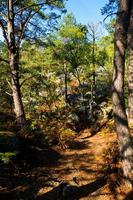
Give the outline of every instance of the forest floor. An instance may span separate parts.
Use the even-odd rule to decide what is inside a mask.
[[[110,161],[111,154],[113,154],[113,147],[116,141],[116,135],[113,131],[109,133],[102,131],[96,133],[92,135],[90,132],[90,129],[86,129],[78,134],[68,149],[63,149],[56,147],[50,150],[37,148],[35,150],[34,148],[29,152],[25,153],[26,160],[19,158],[20,159],[18,163],[9,165],[4,167],[0,166],[0,200],[60,200],[59,196],[59,186],[62,181],[66,182],[73,186],[77,188],[76,193],[76,200],[122,200],[133,199],[130,197],[128,198],[122,191],[119,186],[119,182],[115,176],[116,172],[110,171],[113,165]],[[71,200],[71,197],[67,199]]]

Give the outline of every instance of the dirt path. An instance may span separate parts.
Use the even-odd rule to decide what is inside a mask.
[[[49,168],[50,173],[51,173],[54,180],[58,180],[59,182],[64,181],[69,183],[73,185],[77,184],[78,187],[83,189],[84,190],[85,190],[79,199],[84,200],[113,200],[114,198],[106,182],[103,177],[105,172],[108,167],[107,163],[104,159],[104,152],[107,152],[111,145],[115,140],[116,139],[114,133],[106,134],[104,135],[100,133],[100,132],[95,135],[91,137],[90,136],[89,130],[86,130],[80,134],[75,140],[73,144],[71,145],[71,149],[66,150],[61,153],[61,157],[58,161],[58,165],[53,167]],[[48,198],[47,194],[45,193],[50,194],[52,187],[43,187],[38,191],[37,195],[44,196],[42,197]],[[74,180],[76,180],[76,184],[75,182]]]
[[[4,170],[3,174],[0,175],[0,199],[3,200],[9,199],[18,200],[31,200],[35,199],[40,200],[59,200],[56,196],[57,188],[60,182],[64,181],[69,183],[78,187],[80,192],[77,199],[84,200],[117,200],[116,196],[112,192],[105,180],[105,172],[109,167],[104,157],[105,152],[108,152],[108,150],[116,139],[114,133],[108,133],[104,134],[100,132],[92,136],[90,136],[89,130],[85,130],[84,132],[80,133],[71,145],[71,148],[66,150],[61,150],[55,149],[50,152],[46,150],[44,151],[40,149],[38,155],[34,150],[28,158],[32,164],[32,167],[30,164],[25,167],[25,171],[23,170],[24,168],[19,165],[19,170],[13,168],[11,173],[7,175],[7,172]],[[25,163],[22,163],[23,167]]]

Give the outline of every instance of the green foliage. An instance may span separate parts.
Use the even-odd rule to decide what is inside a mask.
[[[107,2],[106,4],[101,10],[102,14],[105,15],[112,15],[110,14],[114,15],[113,14],[116,10],[118,6],[119,2],[119,0],[108,0],[108,4]]]
[[[49,145],[51,145],[56,142],[58,145],[62,147],[63,146],[73,140],[75,135],[76,135],[76,132],[68,127],[67,124],[67,115],[65,115],[63,116],[57,120],[55,117],[54,119],[54,117],[49,120],[45,121],[44,135],[45,141]],[[46,125],[47,123],[47,127]]]
[[[92,93],[93,71],[93,64],[94,58],[92,54],[92,50],[93,46],[91,41],[87,38],[88,31],[86,25],[78,24],[73,14],[67,14],[61,22],[57,31],[48,34],[43,32],[38,38],[39,31],[35,28],[32,34],[33,26],[29,24],[26,28],[24,37],[29,36],[37,36],[35,41],[28,39],[24,41],[20,47],[20,74],[20,83],[26,116],[29,122],[28,133],[24,130],[22,131],[26,134],[42,134],[45,144],[52,145],[56,140],[56,143],[68,141],[69,139],[73,138],[76,133],[77,128],[83,122],[85,115],[89,118],[89,112]],[[95,59],[96,81],[96,94],[99,98],[99,94],[106,92],[108,94],[105,90],[105,86],[110,85],[111,69],[113,52],[112,37],[111,33],[107,36],[102,36],[95,41]],[[1,97],[0,101],[1,105],[5,105],[3,110],[6,111],[8,99],[11,99],[11,95],[7,97],[7,93],[11,94],[12,92],[10,86],[10,75],[7,80],[7,74],[8,66],[2,62],[0,70],[0,95]],[[50,12],[53,17],[57,17],[52,13],[51,9],[56,9],[58,15],[58,7],[64,10],[63,1],[50,1],[45,5],[48,12],[44,13],[42,8],[35,18],[32,19],[31,22],[42,27],[46,27],[45,23],[50,17]],[[65,102],[65,74],[67,77],[67,94],[77,96],[76,103],[74,101],[71,105]],[[38,1],[31,1],[17,2],[15,6],[18,10],[24,6],[31,6],[33,2],[37,5]],[[4,46],[2,44],[0,48],[2,56],[5,60],[7,57],[7,52]],[[12,102],[8,102],[9,106],[8,112],[13,112],[12,106]],[[35,13],[39,7],[39,6],[33,6],[31,10]],[[6,122],[9,129],[11,129],[11,123]],[[99,100],[95,103],[99,104]],[[35,22],[39,21],[38,25]],[[41,4],[44,1],[40,1]]]
[[[12,159],[12,158],[16,156],[18,154],[15,152],[9,152],[1,153],[0,151],[0,162],[1,160],[4,164],[8,164]]]
[[[68,14],[64,17],[63,21],[64,22],[60,25],[59,34],[64,42],[67,41],[65,42],[69,41],[78,40],[80,41],[80,39],[83,40],[83,38],[86,38],[87,28],[84,26],[80,24],[77,24],[75,17],[74,18],[73,14]]]

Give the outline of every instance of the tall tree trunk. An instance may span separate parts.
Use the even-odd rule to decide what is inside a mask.
[[[7,28],[8,36],[8,46],[9,56],[9,60],[11,75],[12,90],[13,96],[14,108],[16,116],[17,121],[20,126],[23,126],[25,123],[26,122],[24,109],[22,101],[20,86],[19,81],[19,67],[18,63],[19,55],[19,49],[20,48],[16,47],[15,41],[14,28],[14,15],[13,4],[13,0],[8,0],[8,24]]]
[[[96,66],[95,55],[96,57],[95,52],[95,43],[96,43],[95,41],[96,37],[95,39],[95,33],[93,36],[93,44],[92,51],[93,61],[92,59],[93,68],[92,81],[92,94],[94,99],[95,97],[96,83],[96,67],[95,64]]]
[[[23,105],[21,93],[19,81],[19,69],[17,56],[17,52],[15,53],[10,51],[9,53],[10,57],[10,65],[11,75],[12,91],[13,95],[14,109],[16,115],[16,119],[18,123],[21,127],[26,124],[25,114]]]
[[[67,108],[68,98],[68,84],[67,86],[68,79],[67,81],[68,77],[68,76],[67,72],[68,74],[67,69],[67,64],[65,60],[63,62],[64,76],[65,90],[65,105]]]
[[[123,172],[124,176],[127,180],[128,186],[132,187],[133,173],[133,148],[132,141],[130,133],[128,126],[128,122],[125,110],[124,93],[124,83],[125,63],[125,53],[127,42],[127,32],[129,24],[130,16],[130,11],[131,1],[129,0],[120,0],[119,9],[117,16],[116,22],[114,43],[115,43],[114,61],[114,65],[113,86],[113,92],[112,96],[113,104],[113,109],[114,117],[116,128],[118,139],[120,154],[122,162]]]
[[[131,10],[130,23],[128,31],[128,38],[129,54],[129,59],[128,74],[128,116],[129,122],[133,123],[133,1],[132,3]]]

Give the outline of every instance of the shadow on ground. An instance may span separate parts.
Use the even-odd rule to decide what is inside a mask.
[[[69,200],[76,200],[93,195],[92,193],[96,193],[95,194],[94,200],[98,194],[97,191],[103,188],[107,184],[106,175],[113,172],[106,170],[106,164],[100,161],[95,158],[95,151],[96,141],[99,145],[97,138],[92,144],[89,139],[84,141],[80,140],[75,141],[72,146],[68,150],[64,151],[58,151],[54,149],[43,149],[35,147],[28,149],[23,149],[22,153],[18,155],[18,156],[14,161],[7,165],[0,164],[0,200],[38,200],[65,200],[58,197],[59,186],[62,180],[67,182],[71,181],[76,177],[81,184],[76,183],[76,189],[74,195],[70,195]]]
[[[96,180],[95,181],[83,186],[75,188],[75,192],[74,196],[73,194],[70,194],[69,199],[70,200],[76,200],[74,199],[78,200],[83,197],[85,197],[99,189],[105,185],[106,185],[106,181],[105,177],[100,177],[102,178],[99,178]],[[58,192],[59,188],[57,187],[55,188],[49,192],[35,199],[38,200],[59,200],[58,197]],[[63,200],[63,198],[61,199]]]
[[[59,158],[60,160],[61,156],[59,153],[52,149],[30,149],[28,153],[27,150],[21,154],[20,154],[12,161],[8,164],[6,164],[0,163],[0,199],[3,200],[10,200],[8,199],[15,200],[20,199],[27,200],[34,199],[34,196],[37,192],[39,188],[49,186],[54,187],[53,183],[57,182],[58,183],[51,173],[49,169],[50,167],[54,168],[58,166],[59,164]]]

